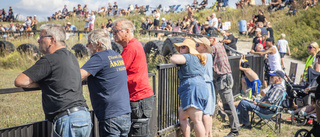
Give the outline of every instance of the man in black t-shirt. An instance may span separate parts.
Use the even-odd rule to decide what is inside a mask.
[[[256,50],[256,46],[260,41],[262,35],[261,34],[261,29],[260,28],[256,28],[255,33],[255,39],[254,37],[253,42],[251,50],[255,50],[254,51]]]
[[[45,24],[40,27],[40,38],[38,41],[40,51],[45,55],[32,66],[17,77],[15,81],[15,86],[25,88],[36,88],[40,87],[42,91],[42,104],[45,117],[55,125],[53,135],[54,137],[59,136],[69,136],[67,137],[80,136],[89,137],[91,132],[92,125],[91,118],[82,90],[80,70],[78,62],[75,56],[71,52],[67,50],[65,45],[66,33],[63,26],[59,24]]]
[[[228,46],[234,49],[235,50],[237,50],[236,43],[237,43],[237,39],[232,35],[234,34],[232,34],[227,31],[221,31],[221,33],[224,37],[224,39],[220,42],[223,43]],[[228,52],[230,51],[226,49],[227,54]]]
[[[111,32],[113,24],[112,21],[112,19],[108,19],[108,23],[106,25],[107,30],[110,32]]]

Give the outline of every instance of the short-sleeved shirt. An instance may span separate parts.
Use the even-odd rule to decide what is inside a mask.
[[[272,85],[268,92],[267,92],[265,96],[260,99],[260,102],[269,101],[271,105],[276,105],[274,106],[278,105],[282,98],[283,91],[285,90],[284,86],[280,83],[278,84]],[[275,108],[270,107],[269,109],[272,111],[274,111],[277,109]]]
[[[254,51],[256,46],[259,42],[260,44],[260,37],[255,37],[253,40],[253,44],[254,44],[253,49]]]
[[[147,29],[147,24],[144,22],[142,22],[140,28],[144,30]]]
[[[268,35],[268,30],[267,32],[266,28],[262,27],[260,27],[261,31],[261,35]]]
[[[102,121],[106,119],[114,117],[123,115],[131,112],[129,96],[128,88],[127,83],[127,75],[125,66],[122,58],[120,54],[112,50],[105,50],[96,53],[86,62],[82,68],[91,74],[88,78],[88,86],[90,94],[91,101],[93,109],[99,121]]]
[[[31,67],[22,73],[27,75],[31,79],[35,82],[39,84],[42,91],[42,103],[45,116],[51,122],[57,114],[73,107],[80,106],[87,107],[86,102],[83,96],[80,70],[78,62],[75,56],[69,51],[65,48],[63,48],[58,50],[51,54],[45,56],[41,58]]]
[[[130,101],[136,101],[153,96],[155,94],[154,93],[149,83],[148,71],[146,57],[144,50],[141,44],[137,39],[133,38],[129,42],[123,49],[122,53],[121,53],[127,72],[127,80],[130,98]]]
[[[200,62],[199,58],[197,56],[190,54],[181,54],[185,57],[186,61],[186,63],[187,64],[177,65],[180,66],[179,73],[178,71],[178,76],[180,80],[181,81],[185,79],[194,77],[199,76],[203,76],[204,72],[204,67]]]
[[[89,24],[94,24],[95,20],[95,15],[91,15],[89,18],[91,21],[89,21]],[[93,20],[91,20],[91,19],[92,19]]]
[[[213,78],[213,67],[212,69],[213,63],[213,59],[211,54],[207,53],[204,54],[207,56],[207,60],[204,70],[204,76],[203,76],[205,81],[208,82],[212,82]]]
[[[287,46],[288,44],[287,40],[283,39],[280,39],[279,41],[278,39],[277,46],[279,46],[279,52],[282,53],[287,53]]]
[[[226,43],[226,45],[227,45],[236,50],[237,50],[236,43],[237,41],[235,37],[231,34],[230,34],[227,39],[232,41],[230,43]]]
[[[113,23],[107,23],[106,28],[109,28],[113,26]]]
[[[212,46],[213,52],[212,50],[213,60],[213,70],[215,74],[213,75],[222,75],[226,74],[231,73],[231,69],[227,54],[226,53],[225,49],[221,43],[218,43]]]
[[[194,25],[192,29],[193,34],[200,34],[200,33],[197,22],[196,21],[192,21],[191,24],[191,26]]]
[[[263,15],[259,15],[261,14],[257,15],[254,17],[258,19],[257,20],[256,22],[263,22],[264,24],[265,20],[265,16]]]

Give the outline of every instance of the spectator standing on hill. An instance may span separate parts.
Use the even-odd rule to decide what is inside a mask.
[[[66,32],[61,24],[45,24],[40,27],[40,38],[38,41],[40,50],[45,56],[41,57],[34,65],[19,75],[15,81],[15,86],[25,88],[40,88],[42,91],[42,104],[45,117],[48,121],[53,122],[53,137],[80,137],[78,136],[86,137],[90,136],[92,125],[91,118],[82,90],[81,77],[79,65],[77,59],[71,52],[66,49],[65,40],[66,42]]]
[[[89,24],[90,20],[89,15],[86,14],[84,17],[85,17],[84,22],[85,20],[84,31],[89,31]]]
[[[273,30],[273,29],[270,22],[267,22],[266,29],[268,33],[268,38],[272,38],[274,41]]]
[[[67,5],[64,5],[64,9],[63,7],[62,12],[63,14],[68,13]]]
[[[93,109],[99,121],[99,135],[102,137],[116,137],[114,136],[124,137],[128,136],[131,124],[130,112],[131,114],[129,95],[127,83],[127,75],[125,65],[122,58],[120,54],[112,50],[111,40],[110,39],[109,32],[104,29],[97,29],[89,33],[87,46],[89,49],[92,56],[83,66],[80,70],[82,80],[88,79],[88,86]]]
[[[134,33],[135,28],[134,24],[130,21],[126,19],[118,19],[114,21],[113,32],[114,40],[118,43],[123,46],[123,50],[121,54],[127,71],[127,80],[130,98],[130,104],[132,111],[131,115],[132,123],[131,127],[130,132],[132,136],[148,136],[150,132],[149,129],[150,120],[152,115],[154,99],[154,93],[149,83],[147,63],[145,53],[141,44],[138,40],[134,38]]]
[[[210,44],[213,50],[212,52],[213,60],[213,71],[214,71],[213,75],[215,79],[213,83],[214,83],[215,89],[219,94],[221,98],[223,104],[223,108],[224,110],[227,114],[229,118],[230,123],[231,131],[226,137],[232,137],[237,136],[240,134],[238,132],[240,129],[239,121],[235,106],[234,107],[234,102],[232,89],[233,85],[233,76],[232,78],[230,63],[229,63],[225,48],[222,44],[218,42],[217,38],[211,37],[209,38]]]
[[[37,28],[37,18],[35,14],[34,17],[34,18],[32,22],[32,30],[36,30]]]
[[[118,7],[117,2],[114,2],[114,6],[113,7],[114,11],[114,15],[117,15],[118,9]]]
[[[154,29],[157,30],[159,29],[159,26],[160,14],[158,9],[157,8],[153,14],[154,22]]]
[[[192,34],[200,34],[199,27],[198,29],[198,24],[196,19],[193,15],[191,18],[191,21],[189,33]]]
[[[193,2],[191,7],[194,9],[197,9],[198,5],[198,4],[197,0],[193,0],[195,1]]]
[[[91,16],[89,18],[89,29],[90,31],[94,30],[94,25],[96,16],[95,18],[95,11],[91,11]]]
[[[285,40],[285,34],[281,34],[280,40],[278,40],[277,45],[277,47],[279,51],[281,59],[281,65],[284,71],[285,68],[284,63],[284,57],[288,50],[288,55],[291,56],[290,48],[288,44],[288,42],[289,41]]]

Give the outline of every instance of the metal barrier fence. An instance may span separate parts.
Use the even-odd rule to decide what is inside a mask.
[[[22,125],[1,129],[0,130],[0,137],[51,137],[52,135],[52,123],[46,120],[42,121],[40,121],[28,124]],[[98,120],[95,116],[93,111],[90,111],[93,125],[90,137],[99,137],[99,124]],[[32,91],[41,90],[39,89],[33,89],[13,88],[9,88],[5,89],[0,89],[0,94],[16,93],[21,92]],[[156,80],[155,78],[156,74],[154,73],[149,73],[149,77],[153,78],[152,79],[152,84],[153,90],[156,96]],[[153,115],[153,119],[150,121],[151,125],[156,125],[157,120],[156,119],[156,114],[154,111]],[[155,135],[157,129],[153,126],[154,127],[150,127],[151,133],[149,133]],[[156,108],[156,104],[152,107]]]
[[[176,65],[170,64],[162,64],[157,66],[159,75],[158,78],[158,125],[158,136],[162,136],[171,137],[179,136],[181,133],[179,129],[178,114],[178,108],[180,104],[180,100],[178,94],[179,79],[178,78],[178,69],[179,69]],[[231,67],[232,73],[233,79],[234,77],[233,95],[236,96],[240,95],[241,86],[241,74],[239,70],[239,62],[240,56],[230,56],[228,57]],[[246,55],[246,59],[248,60],[249,64],[253,70],[257,73],[261,80],[265,79],[264,78],[264,57],[256,55]]]
[[[149,77],[152,77],[152,82],[153,90],[156,96],[155,101],[154,107],[156,111],[153,111],[153,115],[150,122],[150,126],[151,136],[168,136],[172,137],[180,135],[178,116],[178,108],[180,104],[180,100],[178,94],[179,79],[178,78],[178,66],[171,64],[162,64],[157,66],[158,72],[158,87],[156,85],[155,73],[149,73]],[[34,123],[1,129],[0,130],[0,137],[38,137],[51,136],[52,132],[52,123],[45,121],[40,121]],[[234,96],[239,95],[241,88],[240,83],[241,83],[239,67],[239,62],[240,56],[229,56],[229,60],[231,67],[234,80],[233,92]],[[264,57],[255,55],[246,55],[246,59],[248,60],[250,65],[253,70],[257,73],[261,80],[265,79],[263,74],[264,70]],[[40,89],[31,89],[13,88],[8,89],[0,89],[0,94],[12,93],[38,90]],[[93,126],[91,137],[97,137],[99,132],[98,129],[98,121],[95,117],[93,112],[91,111]],[[158,88],[158,92],[156,92],[156,86]]]

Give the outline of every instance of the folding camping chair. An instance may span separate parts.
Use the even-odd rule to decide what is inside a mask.
[[[262,105],[267,107],[271,107],[276,108],[276,109],[275,113],[271,114],[263,114],[255,110],[252,111],[251,124],[253,127],[256,127],[261,123],[260,127],[257,128],[259,128],[264,127],[262,126],[267,125],[276,133],[280,133],[281,131],[281,121],[282,107],[282,103],[283,101],[286,97],[286,91],[283,91],[282,97],[280,101],[276,106],[267,104],[260,102],[256,102]],[[257,114],[260,120],[256,123],[253,125],[254,115]],[[272,122],[274,125],[274,126],[271,124]],[[263,122],[265,123],[262,123]]]

